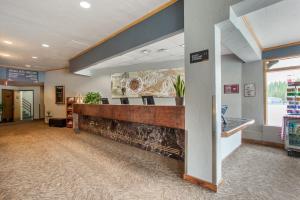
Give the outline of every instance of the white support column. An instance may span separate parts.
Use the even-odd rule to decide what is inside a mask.
[[[221,136],[221,119],[220,115],[221,109],[221,36],[220,29],[215,25],[229,19],[229,1],[211,0],[185,0],[184,4],[185,20],[184,18],[185,30],[185,56],[186,104],[185,118],[187,131],[186,138],[186,160],[185,179],[213,190],[217,190],[217,186],[221,179]],[[190,64],[190,53],[207,49],[209,50],[209,61]]]

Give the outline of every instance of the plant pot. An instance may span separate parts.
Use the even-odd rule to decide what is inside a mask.
[[[182,106],[184,101],[184,99],[185,98],[176,96],[175,98],[176,106]]]

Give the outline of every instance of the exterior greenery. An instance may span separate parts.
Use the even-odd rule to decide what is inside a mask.
[[[176,78],[176,81],[174,82],[173,83],[174,88],[176,92],[176,96],[179,97],[184,97],[185,93],[185,83],[183,79],[182,80],[179,74]]]
[[[275,81],[277,82],[273,82],[268,85],[268,97],[276,97],[282,99],[282,101],[285,101],[286,100],[287,90],[287,83],[283,81],[277,81],[279,82]]]
[[[98,92],[88,92],[83,101],[84,103],[89,104],[100,104],[101,98],[101,94]]]
[[[0,114],[3,110],[3,106],[4,105],[0,104]]]

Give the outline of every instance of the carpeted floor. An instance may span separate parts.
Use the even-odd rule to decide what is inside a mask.
[[[288,157],[284,151],[276,149],[252,145],[244,145],[224,161],[223,172],[224,183],[217,194],[208,191],[184,181],[181,177],[183,170],[183,163],[175,160],[164,157],[123,144],[117,143],[99,136],[85,133],[77,135],[73,133],[71,129],[49,128],[41,122],[33,122],[8,126],[0,126],[0,199],[6,200],[49,199],[75,199],[82,200],[86,199],[141,200],[171,199],[169,200],[202,199],[260,199],[293,200],[300,199],[300,159]]]

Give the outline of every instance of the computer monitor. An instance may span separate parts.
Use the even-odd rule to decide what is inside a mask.
[[[121,104],[129,104],[129,99],[127,98],[120,98]]]
[[[154,97],[152,96],[142,96],[142,100],[144,105],[155,105]]]
[[[101,98],[102,104],[109,104],[109,102],[108,98]]]

